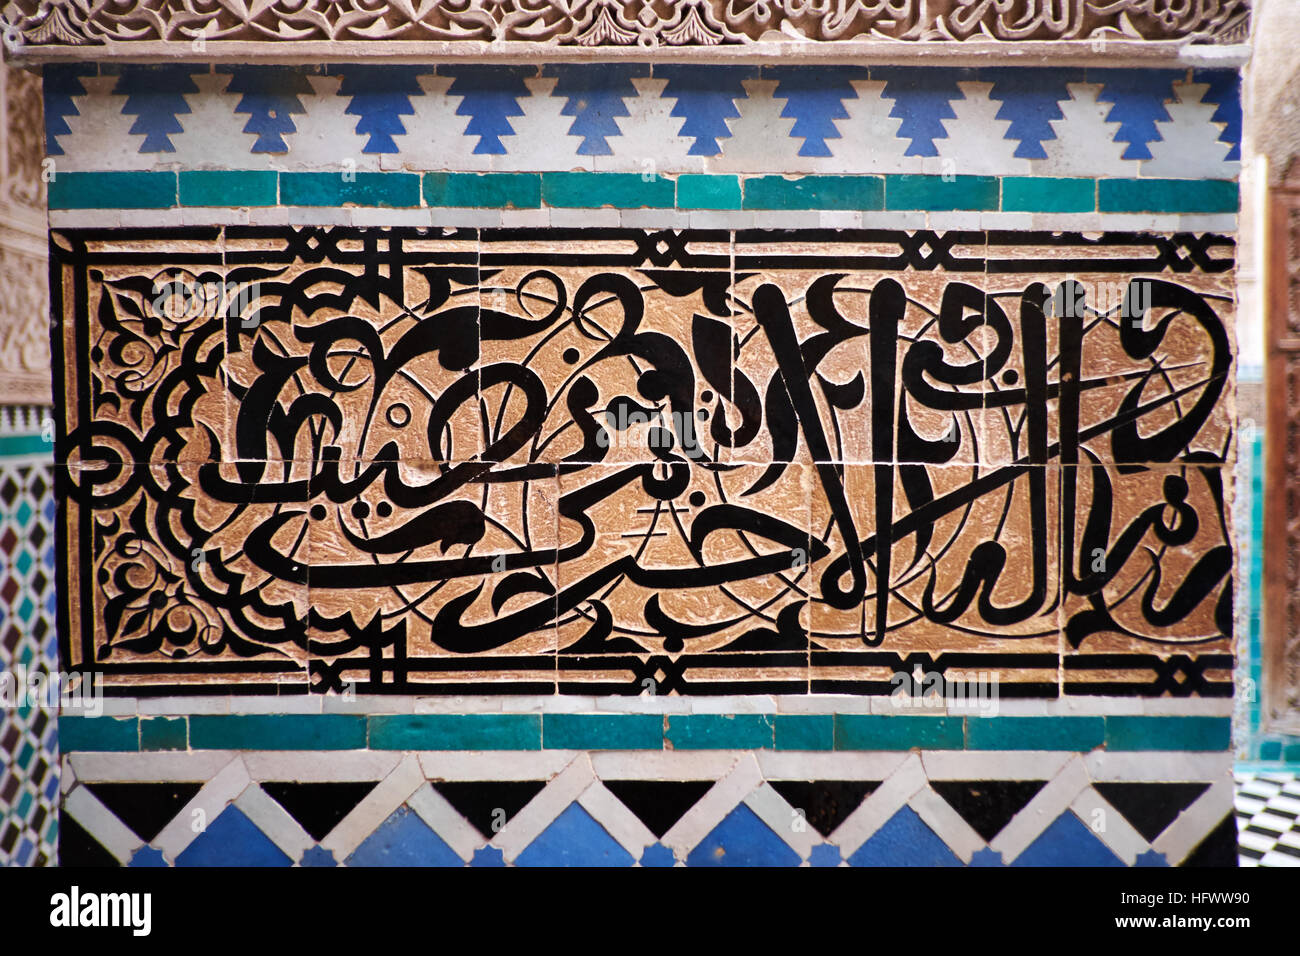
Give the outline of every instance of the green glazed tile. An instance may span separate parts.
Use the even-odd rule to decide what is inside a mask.
[[[547,206],[559,208],[598,208],[606,206],[622,209],[645,208],[673,208],[675,200],[675,182],[665,177],[652,176],[647,179],[636,173],[546,172],[542,174],[542,199]]]
[[[536,173],[440,173],[425,173],[423,180],[425,202],[432,207],[477,208],[538,208],[541,200],[541,175]]]
[[[964,729],[962,719],[957,717],[905,715],[835,715],[835,750],[962,749],[964,744]]]
[[[773,716],[764,714],[739,714],[735,715],[695,714],[695,715],[670,715],[666,736],[673,749],[684,750],[713,749],[772,749],[774,742]]]
[[[1086,752],[1102,745],[1105,737],[1105,720],[1101,717],[1008,717],[966,717],[967,748],[974,750],[1045,750]]]
[[[601,750],[659,750],[663,748],[664,732],[663,716],[657,715],[622,714],[600,715],[571,714],[545,714],[542,721],[542,740],[544,749]]]
[[[194,749],[303,750],[328,750],[363,749],[366,745],[366,724],[364,716],[350,715],[192,715],[190,719],[190,745]]]
[[[1182,751],[1224,751],[1231,747],[1231,719],[1226,717],[1177,717],[1107,716],[1106,721],[1106,746],[1108,750],[1123,751],[1165,750]]]
[[[370,718],[370,746],[374,749],[399,750],[537,750],[541,748],[541,714],[473,714],[469,715],[414,715],[374,716]]]
[[[282,205],[334,207],[349,203],[361,206],[377,206],[399,208],[420,206],[420,178],[418,174],[392,172],[388,173],[358,172],[347,174],[352,178],[345,180],[343,173],[292,172],[280,174],[280,200]]]
[[[994,210],[999,208],[999,181],[998,177],[961,175],[946,178],[939,175],[922,175],[890,174],[885,177],[885,209],[903,211]]]
[[[1001,207],[1003,211],[1053,213],[1092,212],[1096,209],[1096,181],[1092,179],[1040,177],[1004,177],[1002,181],[1002,200]]]
[[[143,718],[140,722],[140,750],[184,750],[188,748],[187,729],[187,721],[186,717],[168,718],[160,717],[156,718]]]
[[[1098,183],[1098,207],[1100,212],[1202,213],[1236,213],[1238,209],[1238,190],[1236,182],[1210,180],[1102,179]]]
[[[677,177],[677,208],[685,210],[737,210],[741,208],[742,196],[739,177],[722,175],[682,174]]]
[[[177,204],[177,178],[173,171],[115,171],[111,172],[59,172],[48,185],[48,205],[50,209],[115,209],[170,208]]]
[[[274,171],[182,171],[179,175],[179,196],[181,206],[220,207],[238,207],[273,206],[277,204],[278,174]]]
[[[835,734],[834,715],[783,715],[776,715],[775,738],[775,750],[811,751],[826,751],[834,749]]]
[[[65,716],[58,719],[59,748],[61,753],[82,751],[133,752],[139,749],[138,718],[92,717],[71,717]]]
[[[746,178],[744,185],[744,208],[748,210],[879,210],[883,208],[885,189],[883,179],[878,176],[818,175],[789,179],[779,175]]]

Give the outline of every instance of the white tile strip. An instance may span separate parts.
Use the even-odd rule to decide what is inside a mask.
[[[63,809],[92,836],[116,859],[124,865],[129,862],[134,853],[143,845],[143,841],[84,786],[77,786],[64,798]]]
[[[320,843],[322,848],[332,851],[336,861],[341,863],[397,809],[424,784],[425,780],[419,761],[413,754],[406,754],[389,774],[364,798],[353,809]]]
[[[284,808],[257,785],[247,787],[233,803],[260,830],[296,864],[307,850],[316,842]]]
[[[248,787],[251,781],[243,760],[236,756],[214,775],[159,834],[151,843],[173,863],[179,854],[210,824]]]
[[[507,862],[511,862],[549,826],[559,814],[580,796],[595,779],[590,761],[585,754],[570,755],[570,763],[494,836],[490,843],[501,850]]]
[[[578,802],[635,860],[639,860],[647,847],[655,843],[658,839],[640,820],[599,781],[595,780],[578,798]]]
[[[459,857],[468,862],[479,847],[485,844],[484,838],[439,792],[426,782],[407,799],[407,804]]]

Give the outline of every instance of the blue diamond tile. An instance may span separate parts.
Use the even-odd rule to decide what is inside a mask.
[[[515,859],[515,866],[630,866],[633,862],[631,855],[616,841],[577,803],[572,803]]]
[[[1072,812],[1067,810],[1050,825],[1011,865],[1016,866],[1124,866],[1123,862],[1092,833]]]
[[[1135,858],[1134,866],[1139,867],[1168,867],[1169,863],[1163,854],[1153,849],[1151,849],[1139,855]]]
[[[640,862],[641,867],[673,867],[676,861],[673,851],[658,842],[647,847],[643,853]]]
[[[348,866],[356,867],[433,866],[455,867],[464,866],[464,861],[416,814],[404,805],[395,811],[345,860]]]
[[[687,859],[687,866],[798,866],[801,861],[799,855],[757,817],[749,807],[741,803],[693,849]]]
[[[208,866],[255,867],[290,866],[292,861],[234,805],[226,808],[176,859],[176,865],[184,867]]]
[[[961,862],[944,842],[931,830],[911,808],[904,806],[849,858],[851,866],[960,866]]]

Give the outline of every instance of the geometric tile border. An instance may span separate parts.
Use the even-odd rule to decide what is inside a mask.
[[[726,751],[698,752],[340,753],[323,762],[316,753],[262,751],[140,754],[75,753],[65,758],[63,864],[190,865],[689,865],[1233,865],[1235,848],[1228,755],[1046,751],[967,754],[923,750],[909,753],[795,754]],[[315,786],[305,799],[292,789]]]

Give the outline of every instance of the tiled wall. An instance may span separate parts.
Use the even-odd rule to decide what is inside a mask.
[[[29,674],[50,674],[58,671],[55,592],[56,577],[52,450],[52,421],[49,408],[30,406],[0,406],[0,672],[5,675],[0,731],[0,865],[44,865],[55,861],[58,826],[59,760],[57,710],[38,697],[26,694]]]
[[[109,713],[62,719],[65,863],[349,863],[1202,864],[1231,860],[1235,232],[1240,115],[1233,71],[735,67],[622,63],[556,66],[56,67],[46,73],[61,503],[63,666],[105,674]]]

